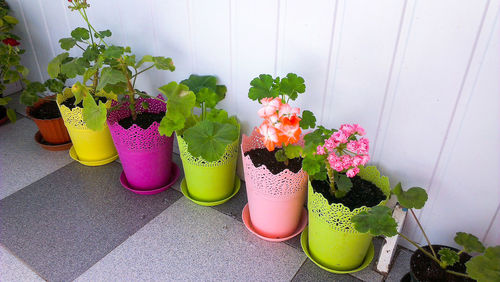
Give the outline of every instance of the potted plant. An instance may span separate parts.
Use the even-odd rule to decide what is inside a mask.
[[[409,211],[417,223],[428,245],[423,247],[418,244],[397,230],[397,224],[392,215],[392,210],[385,206],[378,206],[368,211],[364,211],[353,217],[352,221],[357,231],[377,236],[383,235],[389,237],[399,235],[417,248],[410,261],[411,281],[486,281],[500,281],[500,246],[485,248],[475,235],[458,231],[454,238],[455,243],[461,246],[461,250],[446,246],[431,244],[429,239],[413,210],[423,208],[428,197],[426,191],[419,187],[412,187],[406,191],[402,190],[402,186],[399,182],[390,192],[396,196],[401,206]],[[480,253],[474,257],[467,253]]]
[[[304,158],[303,165],[309,176],[308,202],[309,218],[309,226],[302,234],[301,243],[305,252],[311,260],[324,269],[332,272],[343,273],[359,271],[368,265],[373,257],[372,235],[358,232],[352,226],[351,217],[373,207],[385,205],[390,193],[389,179],[380,175],[379,171],[373,166],[363,167],[369,160],[369,140],[363,137],[365,130],[357,124],[343,124],[339,130],[334,129],[330,130],[320,126],[313,132],[305,136]]]
[[[180,174],[179,168],[172,161],[173,137],[162,136],[159,132],[160,122],[165,115],[166,109],[166,103],[163,99],[150,96],[134,88],[138,75],[154,67],[159,70],[167,70],[174,71],[175,67],[171,58],[155,57],[148,55],[137,61],[135,55],[130,54],[130,49],[117,46],[109,46],[107,50],[98,57],[106,65],[102,70],[102,75],[100,83],[97,87],[98,91],[109,88],[118,94],[118,101],[113,101],[112,107],[108,111],[107,122],[124,170],[120,179],[124,187],[138,194],[156,194],[166,189],[176,182]],[[93,109],[96,121],[103,123],[106,119],[106,108],[100,109],[82,85],[76,85],[84,95],[84,104],[87,98],[89,109]],[[112,81],[104,78],[108,77],[113,77]],[[100,114],[101,109],[104,114]]]
[[[248,203],[243,212],[243,219],[248,229],[261,238],[273,241],[283,241],[300,233],[307,223],[307,213],[304,207],[307,185],[307,174],[302,168],[302,158],[300,157],[301,145],[303,145],[302,130],[315,126],[315,119],[311,111],[304,111],[300,117],[300,109],[291,107],[288,101],[297,99],[298,95],[305,92],[304,78],[290,72],[285,78],[273,77],[267,74],[263,74],[252,80],[248,95],[251,100],[256,100],[263,105],[257,114],[265,120],[258,128],[254,128],[251,136],[243,135],[241,147],[246,184]]]
[[[108,127],[105,121],[106,111],[111,105],[111,101],[117,99],[111,87],[103,88],[98,87],[106,82],[113,82],[116,78],[116,72],[103,72],[104,64],[101,56],[104,52],[113,53],[116,49],[109,50],[109,47],[103,39],[112,35],[110,30],[98,31],[89,23],[86,10],[89,6],[86,0],[72,0],[69,7],[72,11],[76,11],[82,16],[88,28],[79,27],[74,29],[69,38],[63,38],[59,40],[61,48],[68,51],[74,48],[82,50],[80,57],[71,57],[67,51],[56,56],[48,65],[48,73],[53,79],[62,74],[69,78],[74,78],[82,75],[82,80],[75,83],[73,87],[64,89],[62,93],[57,95],[56,100],[63,119],[74,146],[70,149],[70,156],[81,163],[90,166],[102,165],[115,160],[118,156]]]
[[[188,79],[184,80],[179,84],[172,82],[159,88],[162,93],[166,95],[167,101],[167,112],[160,125],[160,133],[170,137],[175,131],[176,133],[185,176],[181,184],[183,194],[191,200],[200,205],[215,205],[220,204],[228,200],[238,192],[240,185],[239,178],[235,176],[238,148],[240,126],[235,116],[229,116],[225,110],[215,108],[217,103],[224,99],[227,91],[226,87],[222,85],[217,85],[217,80],[215,76],[208,76],[191,75]],[[192,113],[194,108],[199,108],[199,114]]]
[[[43,84],[39,82],[30,82],[20,96],[20,102],[27,106],[26,111],[27,115],[33,120],[39,129],[35,136],[35,141],[41,145],[45,149],[54,151],[70,149],[71,145],[71,141],[67,130],[65,126],[55,99],[57,93],[61,93],[65,86],[66,78],[61,74],[58,78],[46,80]],[[53,94],[48,97],[43,94],[48,90]]]
[[[11,32],[18,21],[15,17],[9,15],[10,10],[5,1],[0,1],[0,82],[0,124],[5,123],[8,119],[12,122],[16,122],[16,114],[14,109],[6,107],[11,99],[10,97],[3,97],[3,93],[6,88],[6,84],[10,84],[19,81],[23,81],[27,82],[24,77],[26,77],[29,72],[27,68],[21,65],[20,60],[20,55],[26,52],[18,47],[20,44],[19,37]]]

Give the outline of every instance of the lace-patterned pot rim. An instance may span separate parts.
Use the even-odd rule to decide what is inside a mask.
[[[237,158],[238,152],[239,137],[232,143],[226,146],[225,152],[219,159],[215,161],[209,162],[200,157],[194,157],[188,150],[188,144],[181,135],[176,132],[176,136],[177,136],[180,154],[183,162],[187,162],[192,165],[203,167],[215,167],[224,165]]]
[[[114,126],[118,127],[123,130],[129,130],[134,126],[132,126],[127,129],[123,128],[119,123],[120,120],[127,118],[131,116],[130,110],[128,108],[129,102],[124,102],[126,103],[122,103],[118,109],[110,110],[108,113],[107,121],[109,126]],[[144,113],[142,112],[151,113],[155,113],[166,112],[166,104],[161,105],[164,106],[155,110],[147,109],[142,108],[142,102],[154,102],[159,101],[153,98],[145,98],[141,97],[136,100],[136,109],[137,113]],[[137,130],[147,132],[151,130],[158,130],[160,123],[155,120],[146,130],[138,126]],[[114,99],[111,103],[112,108],[118,104]],[[164,100],[162,96],[158,95],[159,99]],[[124,112],[128,112],[125,115]]]

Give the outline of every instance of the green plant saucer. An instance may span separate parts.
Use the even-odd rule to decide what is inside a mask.
[[[307,225],[301,235],[301,245],[303,250],[309,259],[321,268],[329,272],[339,274],[343,274],[352,273],[360,271],[368,266],[371,262],[374,257],[374,246],[372,241],[370,245],[370,246],[363,262],[358,268],[350,270],[338,270],[329,268],[321,264],[314,259],[311,255],[309,251],[308,244],[308,227]]]
[[[103,160],[93,161],[84,161],[79,159],[75,149],[74,150],[74,146],[71,146],[69,153],[70,157],[74,160],[84,165],[89,166],[98,166],[110,163],[117,159],[118,159],[118,154],[115,155],[109,158]]]
[[[216,201],[208,202],[197,200],[192,198],[189,193],[187,187],[186,180],[184,177],[181,183],[181,191],[184,196],[195,203],[199,205],[206,206],[214,206],[222,204],[226,202],[236,195],[240,189],[241,185],[241,182],[238,176],[235,177],[233,192],[231,195],[224,199]]]

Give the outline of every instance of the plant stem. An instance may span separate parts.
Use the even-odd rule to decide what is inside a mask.
[[[131,77],[134,78],[138,76],[140,74],[154,67],[154,65],[153,65],[145,69],[142,69],[144,70],[138,72]]]
[[[124,62],[120,59],[121,66],[122,68],[122,72],[125,76],[127,80],[127,86],[129,93],[129,101],[130,105],[129,105],[131,112],[132,119],[135,121],[137,117],[137,114],[135,108],[135,99],[134,94],[135,96],[135,91],[133,86],[131,83],[130,78],[128,74],[127,68]]]
[[[459,276],[465,277],[468,278],[472,278],[466,274],[458,272],[457,272],[450,270],[446,270],[446,272]]]
[[[138,73],[136,68],[134,66],[135,74],[134,76],[133,74],[133,79],[134,77],[132,85],[135,90],[135,85],[137,77],[137,73]]]
[[[430,258],[434,260],[436,262],[441,266],[442,264],[440,260],[435,257],[430,253],[425,250],[415,242],[407,237],[401,233],[398,232],[399,237],[400,236],[416,247],[418,249],[421,251]]]
[[[93,94],[97,94],[96,93],[97,90],[96,90],[98,82],[99,76],[98,78],[99,74],[99,70],[97,69],[95,74],[94,75],[93,83],[92,87],[93,91]]]
[[[87,17],[86,11],[87,10],[83,9],[83,12],[85,16],[85,19],[89,28],[89,33],[91,40],[93,46],[97,45],[96,44],[95,45],[93,37],[90,24],[88,20],[88,15]]]
[[[423,234],[424,238],[425,236],[426,241],[432,252],[432,253],[436,259],[438,258],[432,246],[430,241],[421,224],[415,214],[413,210],[414,209],[409,209],[411,213],[418,225]]]
[[[330,194],[333,196],[335,196],[336,188],[335,190],[335,185],[334,172],[332,168],[330,166],[327,159],[326,161],[325,159],[325,164],[327,169],[327,173],[329,178],[330,184]]]

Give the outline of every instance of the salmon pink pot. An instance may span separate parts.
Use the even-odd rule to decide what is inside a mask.
[[[242,154],[249,210],[251,223],[256,231],[261,235],[268,238],[282,238],[291,235],[298,227],[304,207],[307,191],[307,173],[301,169],[299,172],[295,173],[287,169],[277,174],[273,174],[263,165],[259,167],[255,167],[249,155],[245,156],[245,153],[257,148],[265,148],[261,140],[262,135],[254,128],[251,136],[243,135],[242,144]]]
[[[173,136],[169,137],[161,136],[158,131],[159,123],[155,121],[146,130],[134,124],[126,130],[117,122],[131,115],[128,102],[123,104],[120,108],[109,113],[107,121],[113,141],[118,152],[119,157],[122,164],[125,176],[129,185],[138,190],[149,190],[162,187],[168,184],[172,177],[172,160]],[[136,105],[136,109],[137,113],[145,112],[154,113],[166,112],[166,103],[150,98],[138,98]],[[148,110],[142,107],[143,101],[149,105]],[[117,103],[113,101],[113,106]]]

